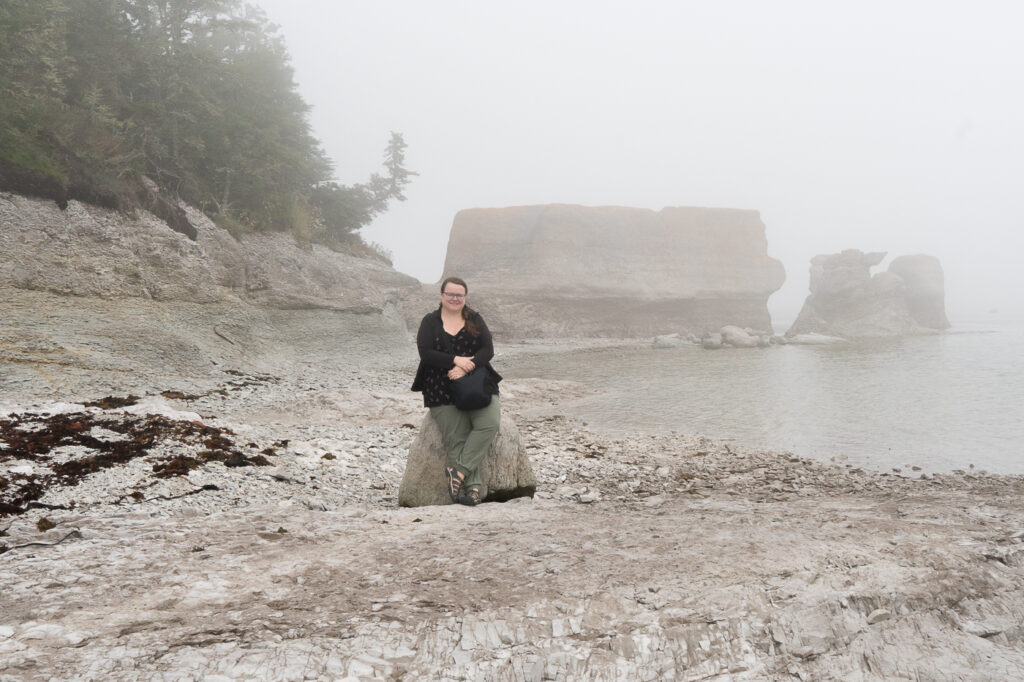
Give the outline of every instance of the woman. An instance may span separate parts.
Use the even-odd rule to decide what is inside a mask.
[[[449,495],[453,501],[472,506],[479,504],[482,484],[479,474],[479,466],[488,451],[500,424],[500,408],[497,383],[503,378],[489,365],[494,353],[491,335],[482,317],[466,305],[467,283],[460,278],[448,277],[441,283],[440,307],[423,318],[416,338],[420,361],[412,389],[423,393],[424,403],[440,428],[447,457],[445,473]],[[491,403],[480,409],[464,411],[453,406],[450,391],[451,382],[465,376],[474,370],[486,372],[485,390],[491,394]]]

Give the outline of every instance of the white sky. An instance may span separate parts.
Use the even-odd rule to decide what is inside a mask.
[[[400,203],[362,232],[392,252],[396,268],[429,283],[440,278],[452,217],[462,208],[554,203],[645,207],[705,206],[758,209],[767,227],[769,254],[784,261],[788,282],[768,303],[775,320],[792,320],[807,293],[809,258],[846,249],[935,254],[946,271],[947,309],[953,321],[1024,316],[1024,55],[1024,2],[852,1],[528,0],[513,2],[428,0],[252,0],[283,30],[303,98],[313,106],[310,121],[344,184],[362,182],[380,167],[390,130],[404,133],[408,168],[419,172]]]

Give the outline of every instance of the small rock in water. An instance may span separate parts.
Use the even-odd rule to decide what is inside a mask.
[[[669,348],[676,348],[681,345],[682,341],[678,333],[656,336],[652,343],[652,348],[660,349]]]

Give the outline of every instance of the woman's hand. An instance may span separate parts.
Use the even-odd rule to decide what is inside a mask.
[[[448,378],[454,381],[463,377],[469,373],[459,367],[453,367],[448,373]]]
[[[456,356],[454,359],[455,368],[463,370],[464,373],[467,374],[475,369],[475,364],[471,357]]]

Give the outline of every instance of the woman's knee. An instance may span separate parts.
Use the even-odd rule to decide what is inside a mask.
[[[496,421],[492,423],[489,421],[484,423],[475,423],[472,430],[476,433],[493,437],[497,432],[500,424]]]
[[[489,405],[481,409],[471,413],[473,421],[474,429],[479,424],[493,424],[495,428],[500,424],[501,413],[499,396],[494,395]]]

